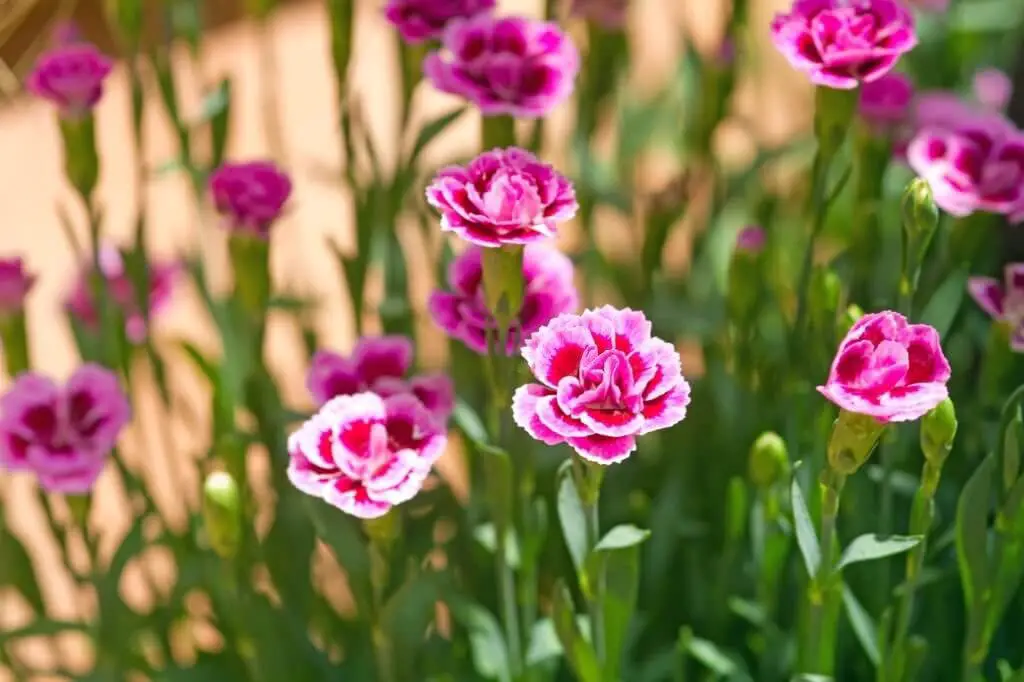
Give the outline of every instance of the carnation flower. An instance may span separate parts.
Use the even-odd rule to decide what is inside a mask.
[[[451,262],[448,272],[449,291],[434,291],[428,301],[428,308],[435,323],[450,336],[463,342],[471,349],[481,354],[488,354],[489,344],[498,345],[500,331],[486,304],[482,281],[482,249],[471,246]],[[524,299],[513,329],[505,330],[507,342],[506,352],[512,354],[518,349],[521,341],[558,315],[574,311],[579,303],[574,281],[574,270],[571,260],[555,248],[540,244],[532,244],[525,247],[523,263]]]
[[[51,102],[57,106],[62,116],[68,118],[78,118],[88,113],[102,97],[104,81],[113,68],[113,61],[91,44],[77,42],[61,44],[42,55],[26,80],[26,88],[35,95]]]
[[[981,106],[987,110],[999,112],[1005,109],[1011,99],[1013,91],[1013,84],[1011,78],[1004,72],[995,68],[988,68],[978,71],[975,75],[973,81],[973,90],[975,98]]]
[[[143,343],[148,333],[146,320],[153,318],[166,309],[171,300],[174,288],[181,271],[181,265],[176,262],[156,262],[147,264],[148,269],[149,289],[147,300],[150,310],[145,314],[139,308],[139,296],[135,289],[135,284],[126,268],[122,254],[116,247],[108,244],[101,246],[98,261],[104,279],[108,301],[119,310],[124,319],[127,338],[134,343]],[[65,307],[72,316],[87,327],[95,329],[100,325],[99,305],[94,296],[93,270],[94,265],[91,259],[82,268],[72,289],[65,302]]]
[[[950,377],[950,366],[941,349],[939,334],[933,327],[922,324],[911,324],[900,314],[890,311],[866,314],[855,323],[839,346],[826,383],[817,390],[843,410],[872,417],[881,423],[910,421],[918,419],[942,402],[948,394],[946,385]]]
[[[909,77],[901,73],[891,72],[876,80],[863,85],[860,91],[859,112],[861,118],[873,128],[883,130],[895,128],[907,121],[913,107],[914,89],[913,84]]]
[[[351,356],[347,357],[322,349],[313,356],[306,381],[307,388],[318,405],[324,405],[335,397],[363,392],[372,392],[384,397],[405,394],[413,395],[440,424],[446,424],[454,405],[454,388],[449,377],[439,374],[426,374],[406,380],[405,376],[411,366],[413,350],[411,341],[407,337],[393,335],[378,337],[364,337],[359,340]]]
[[[1010,342],[1013,350],[1024,353],[1024,263],[1008,264],[1004,271],[1004,282],[988,277],[971,277],[968,281],[968,292],[981,308],[995,320],[1006,324],[1010,327],[1011,337]]]
[[[684,418],[690,399],[690,387],[682,375],[680,356],[672,345],[651,335],[651,325],[642,312],[605,306],[579,315],[568,314],[557,317],[530,337],[521,352],[538,383],[525,384],[515,391],[512,408],[515,422],[532,436],[548,445],[567,443],[583,458],[599,464],[610,464],[624,460],[636,449],[636,436],[672,426]]]
[[[419,401],[407,394],[384,398],[374,393],[360,393],[332,398],[288,440],[289,458],[288,477],[295,487],[305,493],[320,498],[348,514],[365,519],[379,518],[394,506],[410,500],[417,494],[446,445],[446,432],[431,416]]]
[[[396,27],[405,42],[413,44],[441,38],[448,23],[457,18],[469,18],[492,11],[497,0],[390,0],[384,10],[387,20]]]
[[[13,258],[0,258],[0,316],[17,313],[23,310],[25,298],[35,283],[35,276],[25,270],[22,258],[17,257]]]
[[[0,399],[0,466],[10,471],[29,471],[35,473],[43,489],[56,493],[79,494],[89,491],[101,472],[120,432],[130,419],[130,405],[115,373],[98,365],[87,364],[79,367],[62,388],[46,377],[32,372],[22,373]]]
[[[755,225],[750,225],[740,230],[737,236],[736,243],[736,250],[740,252],[755,255],[763,251],[766,244],[767,238],[765,231],[761,226]]]
[[[901,56],[917,45],[917,39],[912,16],[899,0],[795,0],[790,13],[776,15],[771,26],[773,42],[794,68],[806,73],[815,85],[838,89],[852,89],[880,78],[890,71]]]
[[[442,213],[441,228],[454,233],[472,243],[485,247],[495,247],[507,244],[525,244],[554,237],[559,223],[572,219],[578,208],[574,190],[569,180],[525,150],[514,148],[496,149],[479,155],[465,167],[453,166],[441,170],[426,191],[427,202]]]
[[[485,13],[469,19],[455,19],[446,26],[442,42],[443,50],[432,52],[423,61],[423,72],[438,90],[465,98],[477,106],[484,116],[506,115],[525,118],[539,118],[547,115],[571,95],[580,65],[579,53],[569,38],[556,24],[515,17],[495,18]]]
[[[280,217],[292,191],[292,184],[287,174],[270,161],[253,161],[241,163],[225,163],[212,173],[209,180],[209,189],[216,211],[224,217],[229,228],[235,231],[248,233],[263,238],[267,237],[270,226]]]
[[[977,118],[943,127],[927,126],[917,131],[907,148],[907,160],[912,169],[930,184],[936,205],[952,215],[962,217],[981,211],[1004,214],[1013,222],[1024,221],[1024,134],[997,120]]]

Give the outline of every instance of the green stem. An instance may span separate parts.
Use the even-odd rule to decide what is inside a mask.
[[[811,277],[817,241],[825,227],[826,182],[830,160],[819,148],[814,159],[812,169],[811,208],[811,230],[801,264],[797,292],[797,307],[793,331],[794,349],[802,349]]]
[[[836,525],[841,494],[846,477],[829,466],[822,471],[821,490],[822,497],[820,529],[821,561],[816,574],[811,580],[808,589],[809,609],[807,655],[804,661],[805,667],[810,667],[809,672],[824,674],[831,674],[832,666],[831,660],[825,660],[823,635],[826,629],[825,617],[828,595],[833,578],[833,547],[835,543]]]
[[[600,489],[604,471],[601,465],[592,464],[574,457],[573,469],[584,512],[587,546],[592,549],[597,545],[600,539],[599,509]],[[606,572],[603,563],[600,563],[592,584],[585,583],[588,609],[593,644],[599,663],[603,666],[607,656],[605,638],[604,607],[606,587]]]
[[[379,538],[370,538],[371,580],[373,610],[372,641],[378,682],[394,682],[396,679],[394,667],[394,654],[389,637],[383,623],[382,615],[389,576],[388,558],[389,548],[386,542]]]
[[[482,116],[481,121],[481,147],[484,152],[496,148],[505,148],[516,145],[515,119],[509,116]]]
[[[8,377],[12,380],[21,373],[31,368],[29,352],[26,317],[23,310],[5,317],[0,315],[0,340],[3,350],[5,366]]]

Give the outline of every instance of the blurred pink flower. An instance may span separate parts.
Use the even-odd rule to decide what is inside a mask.
[[[948,395],[946,384],[950,377],[950,366],[942,351],[938,332],[928,325],[908,323],[902,315],[891,311],[866,314],[855,323],[839,346],[827,382],[817,390],[835,404],[846,411],[870,416],[883,423],[916,420],[942,402]]]
[[[573,0],[570,12],[574,15],[593,22],[607,30],[621,30],[626,24],[630,0]]]
[[[952,216],[961,217],[980,211],[1004,214],[1013,222],[1024,221],[1024,134],[996,121],[975,118],[949,127],[928,126],[916,132],[907,149],[907,160],[912,169],[931,184],[936,204]]]
[[[69,20],[63,20],[54,25],[52,36],[53,45],[60,46],[79,43],[83,42],[83,37],[76,23]]]
[[[485,247],[497,247],[507,244],[525,244],[554,237],[558,224],[573,218],[578,208],[575,193],[569,180],[525,150],[513,147],[481,153],[465,167],[453,166],[441,169],[426,191],[427,202],[442,213],[441,229],[453,232],[471,243]]]
[[[1004,72],[995,68],[988,68],[977,71],[973,80],[973,90],[975,98],[981,106],[987,110],[999,112],[1003,111],[1008,105],[1013,93],[1013,84],[1011,78]]]
[[[497,346],[499,341],[497,325],[486,304],[482,281],[482,249],[472,245],[450,263],[448,274],[448,284],[451,291],[438,290],[433,292],[428,300],[428,308],[435,323],[450,336],[463,342],[471,349],[481,354],[488,353],[488,341]],[[523,340],[558,315],[575,311],[578,304],[578,297],[574,281],[574,269],[571,260],[555,248],[540,244],[532,244],[525,247],[523,267],[525,290],[523,303],[515,330],[510,328],[506,353],[514,354]]]
[[[78,118],[88,113],[103,96],[103,83],[113,68],[113,61],[102,53],[93,45],[85,43],[67,43],[55,47],[41,56],[26,81],[26,88],[35,95],[56,105],[64,118]]]
[[[736,243],[736,247],[737,251],[750,254],[757,254],[764,250],[767,239],[766,231],[760,226],[756,225],[751,225],[741,229],[737,236]]]
[[[1024,353],[1024,263],[1008,264],[1004,271],[1004,282],[988,277],[971,277],[968,281],[968,292],[981,308],[995,320],[1006,323],[1010,328],[1011,336],[1010,342],[1013,350]]]
[[[148,317],[139,308],[139,297],[120,251],[112,245],[106,244],[101,246],[98,265],[105,280],[107,295],[124,318],[126,335],[129,341],[138,344],[144,342],[148,333],[146,318],[153,319],[167,308],[171,300],[174,288],[182,269],[181,264],[173,261],[152,262],[147,264],[149,283],[148,301],[149,309]],[[71,291],[65,301],[66,310],[84,326],[95,329],[100,323],[98,306],[94,296],[93,265],[91,260],[84,264]]]
[[[293,485],[302,492],[320,498],[348,514],[365,519],[377,518],[385,514],[394,506],[410,500],[418,493],[436,461],[444,451],[447,441],[445,431],[416,399],[406,394],[383,398],[373,392],[334,397],[288,439],[289,464],[288,476]]]
[[[672,345],[651,335],[651,325],[642,312],[605,306],[579,315],[568,314],[557,317],[532,335],[521,352],[538,383],[525,384],[515,391],[512,408],[514,421],[532,436],[548,445],[567,443],[583,458],[601,464],[610,464],[624,460],[635,450],[637,436],[674,425],[685,417],[690,398],[690,387],[682,375],[680,356]]]
[[[17,313],[23,310],[25,298],[35,283],[35,276],[25,270],[23,259],[19,257],[12,258],[0,258],[0,316]]]
[[[389,0],[384,11],[388,21],[396,27],[405,42],[413,44],[441,38],[448,23],[454,19],[471,17],[492,11],[497,0]]]
[[[271,161],[252,161],[223,164],[210,175],[208,186],[215,208],[225,219],[229,229],[267,238],[271,224],[280,217],[292,191],[292,183],[288,175]]]
[[[874,129],[882,131],[891,130],[907,122],[912,112],[914,103],[914,87],[909,77],[902,73],[891,72],[876,80],[865,84],[860,89],[859,112],[862,119]]]
[[[331,351],[319,350],[313,357],[306,381],[307,388],[317,405],[324,405],[335,397],[371,391],[383,397],[405,394],[414,395],[440,424],[446,424],[454,405],[454,388],[449,377],[439,374],[420,375],[407,380],[405,376],[412,364],[413,344],[407,337],[392,335],[377,337],[363,337],[357,343],[351,355],[346,357]]]
[[[546,116],[572,94],[575,78],[580,68],[580,55],[570,39],[556,24],[517,17],[495,18],[485,13],[469,19],[455,19],[446,26],[442,42],[443,50],[433,52],[424,59],[423,72],[438,90],[465,98],[477,106],[484,116],[506,115],[524,118],[537,118]]]
[[[776,15],[771,26],[772,39],[777,48],[797,70],[804,71],[815,85],[839,89],[852,89],[880,78],[891,70],[902,55],[917,45],[913,17],[900,0],[795,0],[789,13]]]
[[[79,494],[89,491],[101,472],[120,432],[130,419],[130,405],[115,373],[97,365],[87,364],[78,368],[62,388],[50,379],[34,372],[22,373],[0,399],[0,466],[10,471],[30,471],[36,474],[42,487],[49,492]]]

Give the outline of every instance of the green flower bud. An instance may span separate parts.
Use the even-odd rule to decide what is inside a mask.
[[[902,221],[905,234],[911,243],[926,246],[937,227],[939,215],[929,184],[921,178],[916,178],[907,186],[902,199]]]
[[[748,462],[748,476],[752,483],[759,488],[765,489],[788,477],[790,469],[790,459],[785,441],[777,433],[768,431],[761,434],[755,441],[750,450]]]
[[[205,480],[203,488],[203,509],[204,525],[208,542],[213,550],[224,559],[234,557],[241,543],[242,531],[241,497],[237,482],[228,472],[219,471],[210,474]]]
[[[869,416],[842,410],[834,425],[827,449],[828,461],[833,470],[845,476],[852,475],[867,461],[884,431],[885,425]]]
[[[487,248],[482,250],[483,282],[486,302],[490,311],[494,317],[499,329],[505,331],[511,328],[518,319],[524,297],[523,258],[523,246],[505,246],[498,248]]]
[[[948,397],[920,420],[920,446],[925,457],[929,463],[937,467],[941,467],[952,449],[958,426],[954,403]]]
[[[845,338],[849,331],[864,314],[863,310],[855,304],[850,304],[844,312],[837,322],[837,334],[839,338]]]

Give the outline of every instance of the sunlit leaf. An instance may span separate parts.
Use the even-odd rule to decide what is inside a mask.
[[[851,541],[844,551],[835,569],[840,570],[851,564],[870,561],[906,552],[919,544],[923,540],[923,536],[896,536],[882,537],[876,534],[864,534]]]
[[[816,575],[821,563],[821,551],[814,524],[799,484],[798,478],[794,475],[791,486],[791,502],[797,542],[809,576]]]
[[[881,658],[878,646],[878,635],[877,628],[871,619],[870,615],[857,599],[849,587],[843,585],[843,601],[848,620],[854,633],[868,658],[875,666],[879,665]]]

